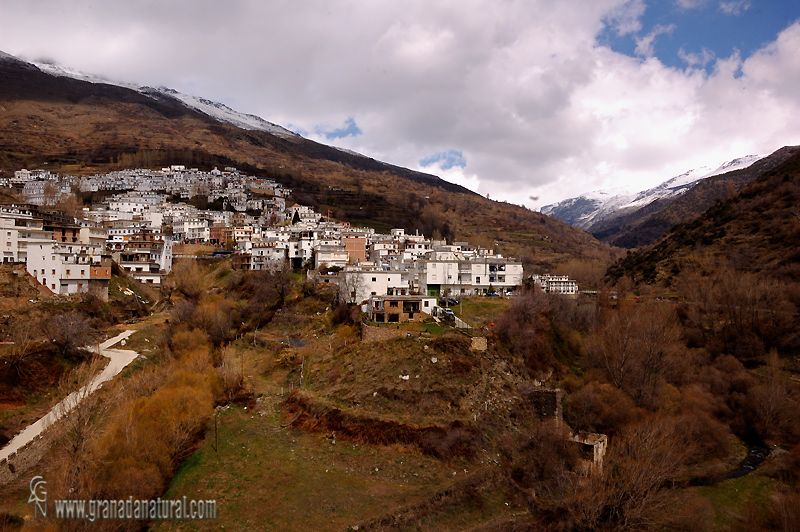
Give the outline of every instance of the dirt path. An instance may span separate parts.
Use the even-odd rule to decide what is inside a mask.
[[[104,383],[114,377],[140,355],[136,352],[131,350],[109,349],[114,345],[127,338],[136,331],[128,330],[99,344],[100,354],[110,359],[108,365],[90,383],[80,390],[69,395],[41,418],[16,435],[7,445],[0,450],[0,461],[5,459],[31,441],[66,413],[73,409],[79,402],[81,398],[88,396]]]

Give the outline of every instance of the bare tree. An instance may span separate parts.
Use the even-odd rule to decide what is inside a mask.
[[[58,202],[60,195],[60,193],[57,186],[50,181],[47,181],[43,188],[43,206],[48,207],[54,207]]]
[[[35,352],[37,343],[41,340],[41,335],[38,327],[29,320],[17,319],[10,324],[8,338],[11,343],[4,360],[15,373],[19,376],[27,372],[25,368],[25,363]]]
[[[337,274],[338,280],[338,304],[360,304],[359,297],[364,288],[364,281],[359,272],[349,271],[342,271]]]
[[[88,319],[81,314],[74,312],[64,314],[60,314],[48,320],[44,328],[47,335],[60,350],[63,356],[73,355],[80,349],[90,344],[95,336],[96,332],[91,326]]]
[[[594,476],[589,483],[578,488],[574,496],[564,501],[568,508],[574,529],[598,530],[649,530],[662,528],[664,524],[674,518],[670,513],[673,494],[669,487],[684,474],[686,461],[691,452],[691,442],[685,440],[674,418],[652,418],[647,421],[625,431],[617,438],[609,450],[606,466],[601,474]]]
[[[206,290],[206,285],[202,270],[199,267],[194,260],[184,260],[176,263],[172,270],[171,280],[168,284],[189,299],[197,301],[202,293]],[[172,296],[170,291],[169,296]]]
[[[97,386],[94,381],[107,361],[98,355],[63,376],[59,384],[59,392],[66,398],[55,408],[55,417],[60,418],[64,432],[62,442],[67,456],[64,482],[70,493],[85,494],[88,486],[86,475],[89,459],[87,452],[87,446],[111,401],[100,401],[99,394],[95,393]]]
[[[289,275],[291,269],[288,260],[281,260],[279,261],[271,261],[269,264],[267,281],[277,295],[279,308],[283,307],[288,291],[291,286],[291,281]]]
[[[594,336],[590,348],[590,355],[595,366],[602,368],[611,382],[628,393],[642,406],[654,407],[657,389],[672,362],[672,358],[677,348],[680,332],[669,310],[654,306],[634,305],[613,311]]]

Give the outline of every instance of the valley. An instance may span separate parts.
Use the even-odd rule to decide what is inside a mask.
[[[204,100],[53,75],[49,69],[0,55],[0,177],[5,185],[0,210],[10,259],[0,266],[0,443],[5,444],[70,394],[92,381],[103,370],[91,347],[130,330],[124,347],[137,355],[131,363],[26,447],[0,463],[0,530],[32,530],[455,530],[789,530],[800,518],[800,267],[800,155],[794,146],[699,181],[686,177],[626,213],[595,222],[608,244],[551,216],[487,198],[439,178],[326,146]],[[213,520],[96,520],[40,518],[31,502],[31,478],[46,479],[47,503],[59,500],[214,500]],[[753,448],[767,455],[751,470],[733,476]]]

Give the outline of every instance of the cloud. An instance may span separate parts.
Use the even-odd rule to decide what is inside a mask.
[[[603,34],[637,35],[646,6],[642,0],[574,0],[566,3],[543,0],[410,0],[400,3],[349,0],[334,5],[326,0],[271,2],[197,0],[189,11],[179,3],[154,1],[6,0],[0,6],[0,50],[30,58],[45,56],[70,67],[121,81],[171,88],[223,102],[238,111],[256,114],[314,139],[395,164],[431,172],[494,198],[538,206],[596,188],[646,188],[697,166],[800,143],[800,123],[787,117],[798,116],[800,76],[800,31],[796,23],[750,57],[713,57],[705,52],[682,54],[688,68],[669,68],[652,55],[656,39],[670,32],[664,25],[642,38],[636,58],[615,52],[601,42]]]
[[[737,16],[748,10],[751,6],[750,0],[733,0],[731,1],[721,1],[719,5],[720,10],[724,13]]]
[[[709,0],[676,0],[675,3],[680,9],[684,10],[688,10],[697,9],[703,7],[708,4]]]
[[[450,150],[443,152],[439,152],[419,160],[419,164],[424,168],[430,167],[435,164],[442,170],[448,170],[454,167],[458,167],[463,168],[467,166],[466,160],[462,152],[454,150]]]
[[[349,137],[356,137],[362,135],[362,131],[358,126],[353,117],[349,117],[345,121],[343,126],[333,129],[327,128],[323,126],[319,126],[315,128],[316,134],[324,136],[327,141]]]
[[[691,68],[704,68],[715,59],[716,55],[712,51],[707,48],[703,48],[700,52],[686,52],[684,48],[680,48],[678,53],[679,57]]]
[[[666,34],[671,34],[675,28],[675,24],[663,25],[659,24],[654,27],[652,31],[643,37],[636,39],[636,47],[635,51],[638,56],[651,57],[654,55],[654,45],[656,37]]]
[[[621,5],[615,7],[611,9],[605,19],[606,24],[619,36],[636,33],[642,29],[641,17],[645,14],[646,6],[643,0],[631,0]]]

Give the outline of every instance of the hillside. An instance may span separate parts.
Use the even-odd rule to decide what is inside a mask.
[[[600,190],[591,192],[553,204],[542,207],[541,212],[553,216],[574,226],[592,232],[598,227],[605,224],[613,224],[617,218],[635,213],[656,201],[679,197],[699,183],[710,177],[749,166],[760,158],[758,155],[749,155],[716,165],[696,168],[669,179],[652,188],[632,193],[623,189]]]
[[[800,156],[796,148],[792,148],[795,154],[742,189],[739,194],[726,201],[719,201],[694,221],[675,226],[663,239],[650,249],[632,253],[609,269],[609,276],[617,279],[625,274],[638,282],[668,281],[683,270],[697,266],[697,255],[702,254],[735,271],[763,273],[779,280],[796,283],[800,278]]]
[[[584,232],[518,206],[488,200],[464,188],[431,175],[416,172],[294,136],[276,135],[260,130],[237,128],[191,108],[165,90],[141,92],[123,87],[51,75],[30,64],[0,55],[0,171],[7,175],[19,168],[46,168],[58,173],[87,174],[134,166],[153,168],[179,163],[206,169],[232,165],[252,175],[274,178],[293,189],[295,200],[324,212],[330,209],[335,217],[381,230],[396,226],[422,231],[427,235],[494,246],[503,253],[529,257],[528,263],[547,269],[574,256],[608,261],[611,249]]]
[[[760,176],[782,163],[800,150],[799,146],[787,146],[745,168],[735,170],[704,179],[679,196],[660,198],[635,211],[598,222],[590,228],[590,232],[597,238],[612,245],[627,248],[636,248],[654,243],[675,225],[689,221],[700,215],[717,201],[726,199]]]

